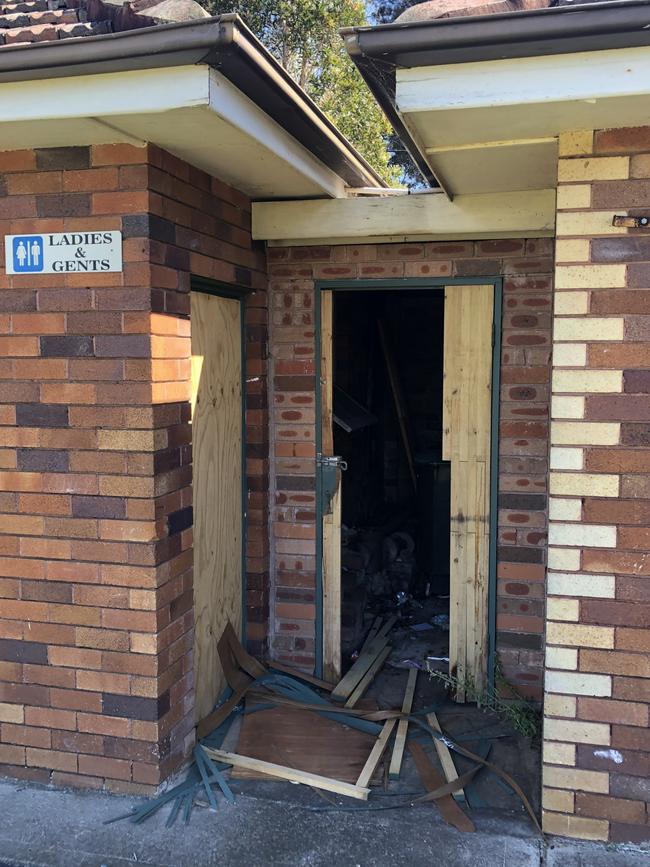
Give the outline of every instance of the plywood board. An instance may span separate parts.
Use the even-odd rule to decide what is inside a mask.
[[[194,657],[196,701],[195,712],[197,721],[209,713],[226,684],[217,651],[217,642],[229,620],[241,638],[242,610],[242,380],[241,357],[241,306],[239,300],[192,292],[191,299],[192,365],[192,426],[194,537],[194,599],[195,621]]]
[[[374,736],[345,726],[307,710],[285,706],[269,708],[244,715],[236,753],[267,761],[273,761],[308,772],[334,778],[349,783],[356,782],[376,740]],[[266,778],[259,770],[240,767],[233,770],[232,776],[239,778]]]
[[[449,286],[445,288],[444,382],[443,389],[443,458],[451,462],[451,489],[450,620],[450,671],[461,679],[471,678],[478,689],[484,688],[487,671],[487,614],[489,554],[492,355],[494,289],[492,285],[478,286]],[[457,700],[464,700],[464,690],[458,689]]]

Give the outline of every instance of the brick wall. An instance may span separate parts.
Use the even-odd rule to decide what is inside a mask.
[[[3,153],[0,165],[0,224],[3,234],[90,229],[122,230],[125,239],[123,274],[3,276],[0,297],[0,619],[0,773],[38,781],[132,791],[153,787],[182,761],[193,739],[191,469],[189,412],[190,340],[189,305],[190,273],[254,289],[248,307],[249,403],[255,416],[250,426],[250,572],[252,632],[265,616],[265,548],[255,537],[255,528],[266,524],[262,492],[266,483],[264,258],[250,243],[250,204],[243,195],[155,148],[111,145]]]
[[[271,628],[274,655],[309,669],[314,664],[315,570],[315,485],[314,472],[315,436],[314,279],[325,279],[504,276],[501,390],[497,644],[505,674],[524,693],[540,700],[542,691],[547,481],[547,454],[551,310],[552,244],[551,240],[504,240],[475,242],[275,248],[268,250],[272,314],[271,361],[273,414],[271,432],[273,454],[272,493],[274,500],[272,520],[273,608]]]
[[[647,231],[613,228],[613,215],[646,213],[650,197],[650,128],[613,131],[583,132],[560,137],[556,283],[553,362],[549,552],[544,764],[544,821],[547,832],[610,841],[645,841],[650,839],[648,816],[650,761],[649,709],[650,699],[650,440],[650,238]]]

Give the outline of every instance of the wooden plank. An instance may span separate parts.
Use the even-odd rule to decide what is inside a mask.
[[[264,775],[303,784],[361,800],[367,800],[370,789],[357,784],[352,784],[303,771],[221,750],[204,747],[207,754],[215,760],[236,767],[240,767],[258,771]]]
[[[417,480],[411,444],[407,409],[399,374],[385,324],[381,320],[377,321],[382,350],[388,374],[390,386],[401,436],[402,442],[413,487],[417,490]]]
[[[338,483],[337,489],[331,500],[330,513],[323,516],[323,667],[325,678],[336,682],[341,676],[341,609],[342,601],[341,578],[341,538],[342,486],[341,471],[337,469]]]
[[[403,243],[407,234],[413,241],[476,238],[550,237],[554,235],[555,219],[555,189],[479,194],[460,194],[450,201],[443,195],[387,197],[367,197],[279,202],[254,202],[252,208],[254,238],[265,240],[278,240],[281,244],[298,240],[324,243],[326,239],[362,239],[360,243],[372,243],[390,240]]]
[[[378,616],[374,620],[363,644],[360,652],[363,653],[367,648],[370,643],[376,636],[381,626],[382,622],[382,617]]]
[[[444,783],[442,778],[432,764],[420,744],[411,742],[409,748],[421,780],[428,793],[438,790]],[[446,821],[461,831],[468,832],[475,832],[475,826],[469,817],[463,812],[450,795],[445,795],[433,801]]]
[[[389,768],[389,779],[399,779],[409,724],[408,719],[399,719],[398,728]],[[410,714],[412,707],[418,673],[419,669],[411,669],[408,674],[407,684],[403,701],[402,710],[403,714]]]
[[[445,290],[445,331],[443,405],[443,457],[451,462],[450,643],[450,671],[463,682],[469,677],[479,691],[485,687],[487,671],[487,606],[489,559],[489,519],[491,428],[492,346],[494,289],[492,285],[477,286],[448,286]],[[456,694],[457,701],[465,701],[465,692],[461,685]]]
[[[191,292],[192,416],[194,538],[194,649],[195,719],[199,720],[210,712],[226,683],[217,651],[217,640],[229,620],[241,637],[242,557],[242,384],[241,357],[241,306],[238,300]]]
[[[354,689],[370,667],[376,658],[386,646],[389,639],[385,636],[377,636],[370,644],[365,652],[360,655],[346,674],[332,691],[331,695],[333,699],[341,701],[347,700]]]
[[[354,707],[370,685],[391,652],[392,648],[388,645],[376,658],[366,673],[359,682],[345,703],[343,707]]]
[[[323,666],[325,679],[337,682],[341,675],[341,521],[342,496],[341,473],[338,469],[338,487],[331,501],[329,513],[323,515],[322,532],[323,637]],[[334,453],[333,412],[334,363],[333,356],[333,291],[322,291],[321,296],[321,446],[323,456],[331,457]]]
[[[391,735],[397,721],[396,719],[390,719],[385,722],[381,732],[376,741],[357,781],[356,785],[360,787],[367,787],[372,779],[386,749]]]
[[[393,627],[398,620],[397,616],[394,615],[389,618],[386,621],[383,625],[381,625],[377,633],[377,637],[383,637],[388,636]]]
[[[446,781],[450,782],[458,778],[458,774],[449,749],[445,743],[436,738],[432,738]],[[436,731],[442,734],[442,731],[437,716],[434,711],[425,716],[429,725]],[[462,789],[454,793],[454,798],[460,799],[464,799],[464,792]]]

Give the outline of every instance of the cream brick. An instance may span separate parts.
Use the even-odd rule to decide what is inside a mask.
[[[551,415],[553,419],[573,419],[575,420],[584,418],[585,400],[583,396],[569,396],[553,394],[551,401]],[[576,371],[554,371],[553,377],[562,373],[573,373]]]
[[[611,548],[616,547],[617,537],[617,526],[609,525],[562,523],[555,522],[550,525],[548,539],[549,545],[557,545],[587,547],[602,547]]]
[[[591,204],[591,186],[588,184],[577,184],[573,185],[562,185],[557,188],[557,206],[558,210],[570,209],[589,208]],[[581,257],[576,261],[583,261]]]
[[[544,699],[544,712],[545,716],[549,716],[568,717],[575,718],[577,711],[577,699],[573,696],[546,693]]]
[[[586,363],[587,348],[585,343],[556,343],[553,348],[553,367],[584,367]]]
[[[575,599],[567,599],[563,598],[547,597],[546,616],[548,621],[566,621],[575,622],[579,621],[579,601]]]
[[[564,291],[555,293],[554,300],[554,315],[567,315],[586,314],[589,309],[589,299],[590,293],[587,291]]]
[[[609,746],[611,739],[610,728],[609,724],[585,722],[573,720],[563,720],[555,718],[550,718],[544,720],[544,739],[567,741],[573,743],[586,743]]]
[[[563,596],[595,598],[615,598],[615,579],[613,575],[561,572],[549,572],[547,578],[547,587],[548,593]]]
[[[593,146],[594,134],[593,130],[580,130],[560,133],[558,143],[558,153],[560,157],[588,155],[593,154]]]
[[[542,825],[544,833],[554,835],[575,838],[582,840],[607,841],[609,837],[609,822],[605,820],[594,819],[571,815],[561,812],[549,812],[545,810],[542,813]],[[601,789],[591,789],[588,791],[604,791]]]
[[[543,744],[543,762],[547,764],[575,766],[576,762],[576,745],[568,743],[561,743],[548,740],[545,740]]]
[[[585,238],[569,238],[569,240],[562,239],[555,242],[555,262],[588,262],[591,254],[591,243]],[[563,190],[573,190],[578,189],[575,187],[564,187]],[[560,190],[558,190],[558,198],[560,194]],[[577,204],[576,207],[581,207]]]
[[[584,450],[577,448],[565,448],[553,447],[550,451],[550,468],[558,470],[579,470],[583,469],[584,459]]]
[[[556,234],[557,238],[568,236],[581,236],[618,235],[627,233],[627,229],[613,226],[612,223],[617,211],[584,211],[582,212],[559,212],[556,217]]]
[[[543,809],[563,813],[574,813],[574,803],[575,797],[574,793],[558,789],[544,788],[542,795],[542,803]],[[564,763],[567,764],[575,764],[573,763]]]
[[[595,626],[576,623],[572,624],[548,622],[546,639],[549,644],[556,645],[567,645],[573,647],[589,647],[609,649],[614,649],[614,627]]]
[[[23,705],[0,702],[0,722],[22,724],[24,721],[24,707]]]
[[[620,436],[620,424],[616,422],[589,422],[555,421],[551,423],[551,445],[618,445]]]
[[[582,514],[582,501],[577,498],[552,498],[549,499],[549,516],[550,520],[559,520],[576,521],[581,520]]]
[[[554,370],[552,376],[552,392],[557,393],[621,393],[623,388],[623,371],[611,370]],[[552,402],[553,415],[556,416],[555,407],[555,395]],[[582,406],[582,413],[579,417],[584,414],[584,400]]]
[[[556,669],[576,671],[578,666],[578,653],[577,649],[551,646],[547,645],[546,650],[546,665],[547,669]]]
[[[617,497],[619,493],[619,477],[611,474],[565,473],[551,472],[550,477],[550,494],[555,495],[580,496]]]
[[[543,766],[543,785],[547,786],[575,791],[587,791],[606,794],[609,792],[609,774],[605,772],[555,767],[549,766]]]
[[[546,671],[545,680],[545,688],[547,692],[574,695],[582,695],[596,697],[610,697],[612,688],[610,675],[567,672],[563,671]],[[553,739],[565,739],[553,737]]]
[[[603,157],[580,159],[560,159],[558,163],[558,182],[626,179],[629,177],[629,156],[617,156],[615,157]]]
[[[549,547],[547,554],[548,568],[565,572],[576,572],[580,570],[581,562],[581,553],[579,549],[575,548]]]
[[[553,336],[555,341],[622,341],[624,334],[624,319],[619,317],[562,317],[554,319]],[[624,277],[621,286],[625,286]]]

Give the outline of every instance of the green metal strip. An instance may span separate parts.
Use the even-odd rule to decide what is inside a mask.
[[[222,283],[192,276],[190,280],[190,289],[193,291],[234,300],[240,301],[240,336],[241,358],[241,484],[242,508],[241,553],[242,595],[241,626],[242,643],[246,645],[247,629],[247,594],[246,547],[247,543],[248,489],[246,466],[247,439],[246,434],[246,353],[245,326],[246,300],[252,289],[245,287]]]
[[[503,279],[495,279],[494,285],[493,344],[491,444],[490,477],[490,514],[489,537],[488,598],[488,687],[494,689],[496,663],[496,623],[497,589],[498,499],[499,450],[500,396],[501,348],[502,342]]]

